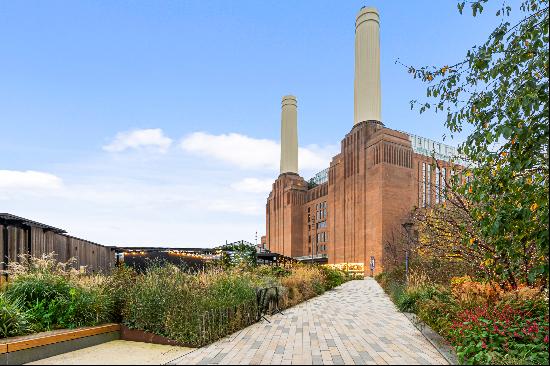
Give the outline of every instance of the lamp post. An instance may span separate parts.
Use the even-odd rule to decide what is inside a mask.
[[[407,241],[405,249],[405,262],[406,282],[406,286],[408,286],[409,276],[409,250],[410,242],[411,232],[410,232],[413,225],[413,223],[409,221],[406,222],[402,224],[402,225],[405,230],[407,234]]]

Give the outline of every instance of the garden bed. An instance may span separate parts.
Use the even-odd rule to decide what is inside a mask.
[[[455,348],[459,363],[476,364],[548,364],[549,321],[547,292],[524,286],[514,289],[503,289],[496,283],[473,279],[467,276],[452,278],[449,284],[432,282],[428,276],[414,272],[409,277],[409,281],[405,282],[398,270],[377,276],[377,280],[395,303],[399,310],[426,324]]]
[[[225,266],[214,266],[198,273],[191,273],[172,264],[154,263],[141,273],[124,266],[117,268],[110,274],[86,275],[72,271],[66,264],[59,264],[52,258],[34,258],[22,263],[11,262],[10,281],[0,287],[0,338],[32,334],[60,329],[76,329],[108,323],[118,323],[124,326],[123,339],[183,346],[197,348],[213,342],[257,322],[263,315],[285,309],[316,296],[350,279],[341,271],[322,266],[296,265],[291,268],[247,265]]]

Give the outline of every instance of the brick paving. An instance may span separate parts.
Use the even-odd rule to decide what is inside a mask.
[[[323,364],[329,365],[348,364],[448,364],[438,352],[421,334],[403,314],[399,312],[378,284],[372,279],[368,278],[363,281],[352,281],[322,295],[269,318],[270,323],[264,320],[210,345],[193,351],[173,360],[169,364]]]

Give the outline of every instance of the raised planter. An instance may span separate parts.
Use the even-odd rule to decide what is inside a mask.
[[[174,340],[152,333],[141,330],[130,329],[124,325],[120,325],[120,339],[130,341],[157,344],[163,345],[180,346],[184,346],[184,345]]]
[[[101,326],[82,328],[71,330],[59,330],[34,334],[26,336],[0,340],[0,365],[15,365],[22,364],[92,346],[114,340],[120,339],[120,324],[107,324]]]

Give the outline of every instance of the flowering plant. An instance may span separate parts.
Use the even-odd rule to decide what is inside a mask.
[[[449,333],[452,343],[456,345],[457,353],[461,362],[465,362],[469,364],[475,364],[497,362],[507,355],[517,359],[532,363],[548,363],[548,335],[549,329],[548,312],[534,301],[518,305],[506,303],[502,303],[497,306],[480,305],[470,310],[465,310],[457,314]]]

